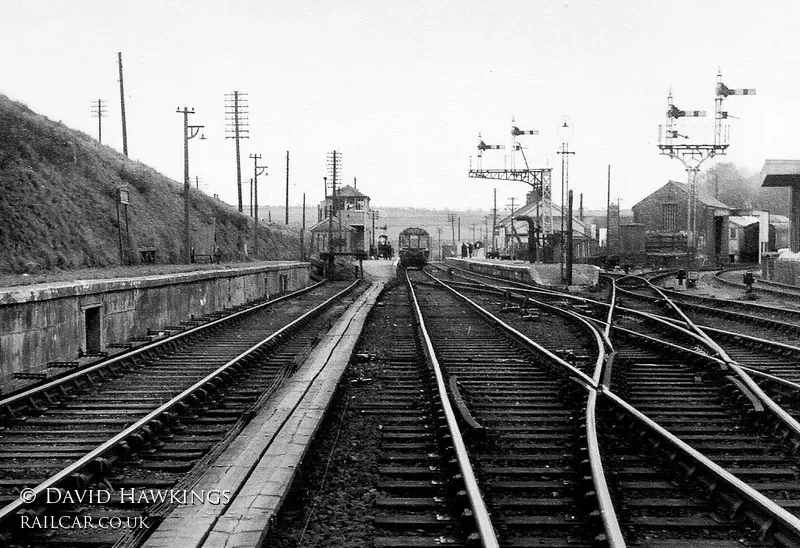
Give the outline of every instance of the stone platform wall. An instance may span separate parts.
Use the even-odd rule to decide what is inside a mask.
[[[547,286],[561,286],[561,264],[534,264],[499,260],[446,258],[445,263],[479,273],[516,281],[531,282]],[[576,263],[573,267],[573,285],[597,285],[600,269],[595,266]]]
[[[99,308],[100,326],[100,351],[113,343],[126,343],[130,338],[146,335],[148,329],[156,330],[188,320],[193,315],[197,317],[268,295],[302,288],[309,284],[310,264],[293,262],[265,264],[243,268],[183,273],[135,278],[52,283],[0,290],[0,378],[6,378],[17,372],[35,372],[51,361],[70,361],[76,359],[80,351],[86,349],[86,309]]]

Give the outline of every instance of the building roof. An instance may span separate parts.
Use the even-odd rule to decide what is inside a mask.
[[[759,222],[759,216],[729,216],[728,221],[730,225],[735,225],[739,227],[746,227]]]
[[[764,165],[761,172],[762,187],[773,187],[790,186],[800,184],[800,160],[770,159],[765,161]]]
[[[357,189],[349,185],[346,185],[338,189],[337,195],[343,197],[359,197],[370,198],[361,192]]]
[[[783,215],[771,214],[770,215],[770,223],[784,223],[788,224],[790,221],[789,217]]]
[[[669,180],[666,184],[656,190],[632,207],[635,208],[652,197],[655,194],[667,186],[671,186],[685,194],[688,200],[689,191],[687,184],[671,180]],[[722,209],[730,209],[730,207],[715,198],[698,193],[697,198],[698,202],[707,207],[710,207]]]
[[[537,203],[533,202],[522,207],[514,212],[514,217],[525,216],[536,218],[536,211]],[[556,223],[555,219],[560,219],[562,214],[560,208],[556,203],[551,203],[554,222],[554,232],[560,229],[560,221]],[[585,232],[586,223],[573,216],[573,232],[581,234]],[[515,223],[520,223],[521,229],[515,229],[520,234],[527,235],[528,225],[522,221],[515,221]],[[507,216],[497,221],[497,226],[509,226],[511,215]],[[555,226],[557,223],[559,227]]]

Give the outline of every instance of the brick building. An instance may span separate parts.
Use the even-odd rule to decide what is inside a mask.
[[[333,245],[334,254],[361,256],[369,256],[372,235],[370,211],[370,198],[352,186],[346,185],[339,189],[335,196],[328,196],[318,205],[318,223],[310,227],[311,237],[311,250],[313,256],[318,257],[327,253],[329,242]],[[333,218],[329,220],[329,214],[333,211]]]
[[[632,207],[634,215],[634,223],[644,225],[645,231],[647,253],[649,257],[662,256],[665,260],[684,255],[687,251],[688,202],[689,198],[688,185],[670,180],[670,181]],[[729,239],[728,219],[732,210],[726,205],[713,197],[698,195],[696,211],[696,246],[698,259],[716,262],[727,262],[729,255],[728,247]]]

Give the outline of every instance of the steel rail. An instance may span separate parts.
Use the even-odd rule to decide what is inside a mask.
[[[776,402],[768,395],[764,391],[742,368],[741,364],[729,358],[725,359],[721,356],[717,358],[699,353],[690,349],[679,347],[677,345],[625,329],[618,326],[614,326],[615,329],[634,334],[637,336],[653,340],[663,345],[668,345],[675,348],[680,348],[684,351],[693,353],[723,365],[733,371],[749,390],[753,392],[764,405],[800,440],[800,423],[790,415]],[[666,323],[676,322],[676,320],[643,312],[637,312],[640,314],[650,316],[655,319],[660,319]],[[676,324],[675,328],[680,328]]]
[[[310,291],[322,285],[323,281],[280,297],[245,309],[195,327],[147,344],[136,349],[103,361],[47,383],[9,397],[0,400],[0,409],[7,408],[11,405],[43,393],[50,389],[80,378],[89,374],[117,363],[127,360],[164,345],[194,334],[260,308],[272,305]]]
[[[441,402],[449,432],[454,446],[456,458],[459,466],[473,513],[477,530],[480,537],[483,548],[499,548],[499,543],[481,492],[462,436],[447,392],[441,367],[436,357],[434,348],[423,317],[411,280],[405,272],[406,281],[414,307],[414,311],[424,342],[423,349],[433,369]]]
[[[573,378],[587,390],[586,420],[587,448],[595,495],[609,548],[625,548],[626,545],[621,531],[605,477],[596,425],[596,405],[599,382],[605,360],[605,350],[601,333],[589,322],[576,313],[559,309],[551,305],[545,306],[577,320],[594,335],[594,340],[599,352],[592,379],[588,376],[504,322],[443,282],[433,278],[437,282],[486,318],[529,346],[533,347],[569,370],[572,374],[576,374],[583,382]]]
[[[693,331],[706,340],[709,346],[725,361],[733,361],[722,348],[706,333],[702,330],[690,319],[686,315],[661,289],[654,285],[648,280],[639,276],[629,276],[632,278],[638,278],[642,280],[651,288],[659,294],[667,303],[683,320]]]
[[[672,442],[677,443],[697,460],[714,472],[722,475],[723,479],[735,486],[743,488],[746,496],[764,509],[796,534],[800,534],[800,520],[780,507],[772,501],[705,457],[683,442],[610,391],[606,386],[600,389],[604,395],[611,398],[649,425],[659,431]],[[744,371],[741,366],[732,360],[722,348],[700,329],[665,295],[646,280],[641,278],[649,285],[655,289],[688,324],[698,330],[700,334],[692,333],[678,326],[675,327],[688,334],[700,339],[707,345],[719,351],[720,359],[710,356],[616,326],[613,328],[655,341],[659,344],[670,346],[699,356],[726,366],[733,370],[749,389],[786,425],[796,433],[800,434],[797,429],[800,425],[769,397],[763,391]],[[660,320],[673,325],[677,321],[668,317]],[[631,311],[657,319],[657,315],[635,311]],[[553,293],[549,291],[528,290],[543,293]],[[611,304],[597,302],[608,306],[611,310]],[[604,322],[610,330],[610,322]]]
[[[612,278],[609,278],[612,288],[609,309],[606,322],[606,326],[604,329],[604,333],[608,340],[608,344],[610,345],[610,331],[612,323],[613,317],[614,312],[617,305],[617,293],[616,280]]]
[[[667,440],[678,449],[741,495],[767,513],[770,518],[780,523],[800,539],[800,518],[792,514],[764,495],[720,466],[709,459],[701,453],[684,442],[654,421],[639,411],[613,392],[605,389],[601,396],[608,398],[611,402],[624,410],[638,421],[657,433],[662,438]]]
[[[563,309],[545,302],[530,298],[524,295],[519,296],[534,303],[539,307],[546,308],[560,315],[566,315],[579,322],[590,334],[594,338],[598,348],[607,348],[613,353],[613,345],[608,335],[608,328],[603,332],[598,332],[591,323],[595,320],[572,311]],[[461,286],[466,285],[468,289],[480,290],[484,288],[501,293],[525,292],[542,293],[550,295],[567,297],[585,302],[601,304],[608,306],[608,304],[593,300],[546,290],[495,286],[486,282],[478,282],[474,284],[465,284],[461,282],[443,282],[436,280],[449,286]],[[598,351],[598,357],[592,377],[594,381],[594,386],[598,386],[602,373],[602,366],[606,357],[602,352]]]
[[[467,297],[459,293],[440,280],[433,278],[433,280],[465,302],[480,315],[500,327],[515,338],[531,348],[544,355],[549,359],[568,370],[571,374],[577,377],[576,382],[582,385],[592,387],[594,382],[590,377],[544,347],[534,341],[516,329],[504,322]]]
[[[599,509],[609,548],[625,548],[626,544],[617,517],[606,479],[601,457],[600,446],[596,425],[596,406],[598,395],[598,389],[588,389],[588,394],[586,412],[587,447],[592,471],[592,480],[595,490]]]
[[[791,345],[777,341],[762,338],[737,332],[729,331],[717,328],[701,325],[700,328],[724,337],[731,337],[780,349],[785,351],[790,352],[794,355],[800,354],[800,347]]]
[[[747,366],[741,366],[741,368],[749,374],[754,376],[763,378],[764,380],[772,382],[794,390],[800,393],[800,383],[792,381],[761,371],[752,368]]]
[[[205,386],[234,365],[266,344],[281,337],[294,327],[321,311],[326,307],[352,290],[359,282],[358,280],[346,288],[269,336],[265,339],[243,352],[151,412],[68,466],[46,480],[33,489],[34,496],[30,502],[24,503],[20,498],[0,509],[0,524],[11,517],[18,511],[33,504],[49,488],[54,488],[74,474],[79,472],[85,467],[115,448],[119,443],[125,441],[128,437],[145,427],[151,422],[158,419],[192,394]]]
[[[695,301],[681,304],[709,307],[715,304],[727,305],[734,310],[727,309],[722,311],[728,313],[742,313],[750,309],[760,310],[767,313],[771,313],[776,311],[781,314],[800,318],[800,310],[742,300],[738,299],[721,299],[706,295],[695,295],[683,293],[676,290],[661,288],[666,292],[678,298],[678,300]]]
[[[754,290],[781,296],[800,297],[800,287],[789,284],[785,284],[768,280],[762,280],[760,279],[756,281],[758,285],[754,287]],[[750,270],[747,268],[741,268],[739,269],[734,269],[718,271],[714,275],[714,279],[726,285],[736,287],[740,289],[746,286],[745,284],[737,282],[720,277],[723,272]]]

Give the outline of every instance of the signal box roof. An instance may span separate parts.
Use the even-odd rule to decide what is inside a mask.
[[[779,187],[792,186],[800,184],[800,160],[786,160],[775,159],[771,160],[766,160],[761,172],[762,183],[762,187]]]

